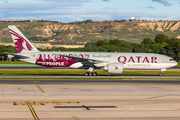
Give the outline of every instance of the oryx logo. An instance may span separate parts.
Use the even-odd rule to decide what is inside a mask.
[[[119,69],[116,65],[115,68],[115,70],[118,70]]]
[[[18,38],[13,39],[15,40],[15,46],[17,50],[18,53],[21,53],[23,49],[30,51],[34,48],[28,43],[26,39],[25,39],[20,35],[14,31],[10,29],[9,29],[11,34],[17,37]]]

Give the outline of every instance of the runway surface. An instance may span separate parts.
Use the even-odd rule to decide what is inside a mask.
[[[28,79],[16,80],[17,79],[13,80],[8,79],[4,80],[0,80],[0,84],[53,84],[57,85],[57,84],[61,85],[70,84],[74,85],[81,84],[81,85],[86,84],[91,85],[89,84],[95,85],[93,84],[98,85],[107,85],[111,84],[120,85],[124,85],[122,84],[129,85],[127,84],[132,85],[132,84],[135,85],[140,85],[142,84],[147,85],[152,84],[157,85],[155,84],[160,85],[180,85],[180,80],[110,80],[112,79],[108,80],[88,80],[84,79],[80,80],[56,80],[52,79],[44,80],[39,79],[37,80],[26,80]]]
[[[15,79],[14,80],[8,79],[0,80],[0,120],[31,120],[35,119],[46,120],[122,120],[120,119],[127,120],[180,120],[180,80],[136,80],[114,80],[110,79],[104,80],[105,79],[95,80],[88,80],[84,79],[80,80],[68,80],[64,79],[58,80],[51,79],[45,80],[37,79],[39,80],[30,79],[32,80],[22,79],[23,80]]]
[[[1,75],[0,73],[0,78],[23,78],[21,79],[26,78],[60,78],[60,79],[64,78],[75,79],[75,78],[77,79],[81,78],[79,79],[92,79],[90,78],[97,79],[95,78],[99,79],[103,78],[103,79],[107,78],[105,79],[111,79],[111,78],[115,79],[115,78],[119,79],[124,78],[137,79],[137,78],[141,79],[139,78],[152,79],[169,79],[173,78],[180,79],[180,75],[166,75],[162,76],[156,75],[158,76],[154,75],[135,75],[137,76],[133,75],[104,75],[92,76],[76,75],[58,75],[60,74],[56,75]]]

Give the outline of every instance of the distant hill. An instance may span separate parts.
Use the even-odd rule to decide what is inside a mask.
[[[14,25],[18,27],[25,35],[29,39],[34,42],[48,42],[48,40],[54,41],[60,43],[65,44],[66,42],[80,44],[78,43],[83,43],[105,39],[107,38],[107,29],[108,31],[108,38],[111,39],[118,39],[127,41],[132,42],[140,43],[145,37],[149,37],[154,40],[155,35],[160,33],[167,34],[170,38],[174,37],[178,37],[180,34],[180,21],[162,21],[160,22],[108,22],[98,23],[69,24],[58,23],[48,22],[18,22],[0,23],[0,41],[3,42],[12,42],[12,40],[7,26],[10,25]]]

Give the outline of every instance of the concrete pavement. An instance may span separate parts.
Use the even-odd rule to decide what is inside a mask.
[[[71,84],[73,83],[66,84],[62,83],[50,85],[51,84],[0,84],[0,120],[3,119],[19,120],[20,119],[30,120],[35,119],[31,111],[26,102],[27,100],[34,110],[37,116],[41,120],[72,120],[76,119],[83,120],[117,120],[122,119],[129,120],[133,119],[138,120],[146,119],[151,120],[160,120],[158,119],[168,120],[169,119],[176,120],[180,119],[180,84],[162,84],[158,83],[154,84],[148,83],[150,84],[136,84],[132,83],[124,84],[118,84],[114,83],[110,84],[99,84],[93,83],[89,84],[88,82],[83,84]],[[45,92],[43,94],[42,90]],[[86,108],[89,107],[89,110]],[[42,89],[41,91],[39,87]]]

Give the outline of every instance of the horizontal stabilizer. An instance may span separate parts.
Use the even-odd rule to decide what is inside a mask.
[[[8,58],[19,59],[25,59],[29,58],[29,57],[22,55],[21,55],[14,53],[3,52],[4,54],[8,54]]]

